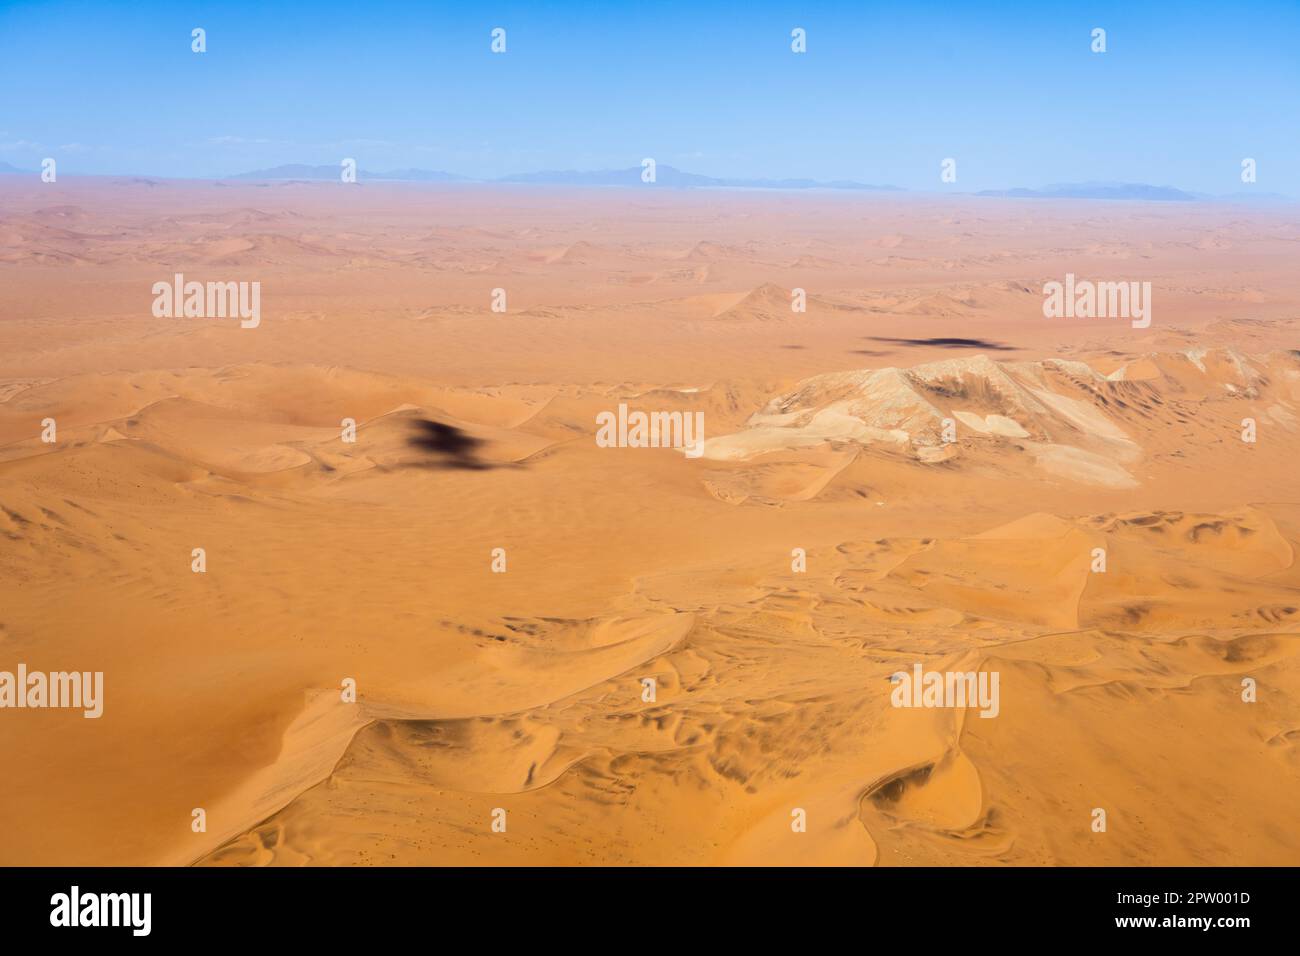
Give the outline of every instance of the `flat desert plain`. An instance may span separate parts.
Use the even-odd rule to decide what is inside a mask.
[[[103,672],[103,716],[67,709],[0,709],[0,864],[283,865],[547,864],[1098,865],[1300,864],[1300,481],[1300,215],[1291,207],[825,193],[88,179],[55,183],[0,176],[0,670]],[[1044,318],[1044,285],[1066,278],[1151,283],[1149,328],[1122,318]],[[155,316],[153,285],[181,273],[187,281],[260,283],[260,319]],[[703,452],[598,444],[598,415],[628,411],[703,413]],[[894,707],[892,674],[928,671],[998,675],[998,707]]]

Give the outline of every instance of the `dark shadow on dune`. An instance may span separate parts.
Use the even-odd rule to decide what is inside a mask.
[[[849,350],[849,354],[862,355],[873,357],[879,357],[891,354],[888,350],[881,351],[881,350],[858,349],[854,350]]]
[[[867,336],[868,340],[899,345],[916,346],[925,346],[960,349],[982,349],[1003,351],[1010,350],[1019,350],[1013,346],[981,339],[947,337],[927,338],[896,338]]]
[[[433,460],[417,463],[421,467],[485,470],[495,466],[478,460],[476,452],[486,442],[468,435],[454,426],[428,419],[414,419],[412,423],[418,433],[407,440],[408,444],[433,456]]]

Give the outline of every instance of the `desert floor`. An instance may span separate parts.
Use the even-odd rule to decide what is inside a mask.
[[[99,178],[54,184],[0,176],[0,669],[104,671],[104,717],[63,710],[0,710],[0,864],[1300,864],[1300,489],[1299,212],[1282,207],[709,191],[204,183]],[[1152,282],[1154,321],[1043,318],[1043,283],[1065,277]],[[261,282],[261,325],[216,318],[154,318],[151,286],[181,272],[187,279]],[[914,665],[1000,674],[1000,711],[892,707],[890,675]],[[618,408],[704,412],[706,452],[597,446],[596,415]],[[429,420],[458,430],[466,449],[452,453],[413,442]],[[807,290],[807,312],[791,312],[793,288]],[[493,288],[507,290],[507,312],[490,310]],[[191,571],[192,549],[206,549],[206,573]],[[343,418],[358,422],[356,443],[341,440]],[[1257,421],[1257,442],[1242,441],[1242,419]],[[57,441],[41,441],[43,419],[57,421]]]

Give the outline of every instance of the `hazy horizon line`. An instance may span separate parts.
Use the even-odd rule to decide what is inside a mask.
[[[572,188],[639,188],[649,186],[675,190],[716,189],[780,192],[899,193],[915,196],[954,195],[987,198],[1058,199],[1088,199],[1096,201],[1206,202],[1225,201],[1265,202],[1269,201],[1296,202],[1296,197],[1277,191],[1209,193],[1137,180],[1105,180],[1047,183],[1036,186],[1015,185],[973,190],[943,189],[917,189],[885,183],[869,183],[848,179],[822,180],[797,176],[751,178],[697,174],[663,163],[657,169],[683,180],[651,183],[598,181],[595,177],[641,174],[641,166],[588,169],[557,168],[513,173],[497,177],[482,177],[414,166],[382,171],[357,168],[355,186],[366,182],[430,186],[566,186]],[[77,172],[74,178],[135,179],[221,183],[232,182],[324,183],[339,180],[340,166],[296,162],[216,176],[130,172]],[[0,176],[41,176],[40,169],[24,169],[0,160]],[[316,175],[272,175],[297,168]],[[1154,191],[1157,195],[1143,195],[1140,191]],[[579,181],[566,181],[564,177],[577,177]]]

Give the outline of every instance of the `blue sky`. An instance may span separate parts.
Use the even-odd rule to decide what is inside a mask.
[[[926,4],[740,3],[436,3],[81,3],[0,1],[0,161],[35,169],[44,155],[57,157],[61,176],[89,173],[217,176],[289,162],[336,164],[346,155],[370,171],[412,166],[486,177],[531,170],[630,167],[645,158],[715,176],[841,178],[921,189],[971,190],[1090,180],[1139,181],[1213,193],[1238,192],[1241,158],[1257,159],[1260,191],[1300,193],[1300,3],[1219,4]],[[939,164],[946,156],[957,159],[957,186],[940,187]],[[490,30],[506,28],[508,53],[490,53]],[[790,30],[807,29],[808,53],[790,52]],[[190,30],[207,29],[208,53],[191,53]],[[1090,52],[1092,28],[1106,28],[1108,52]]]

